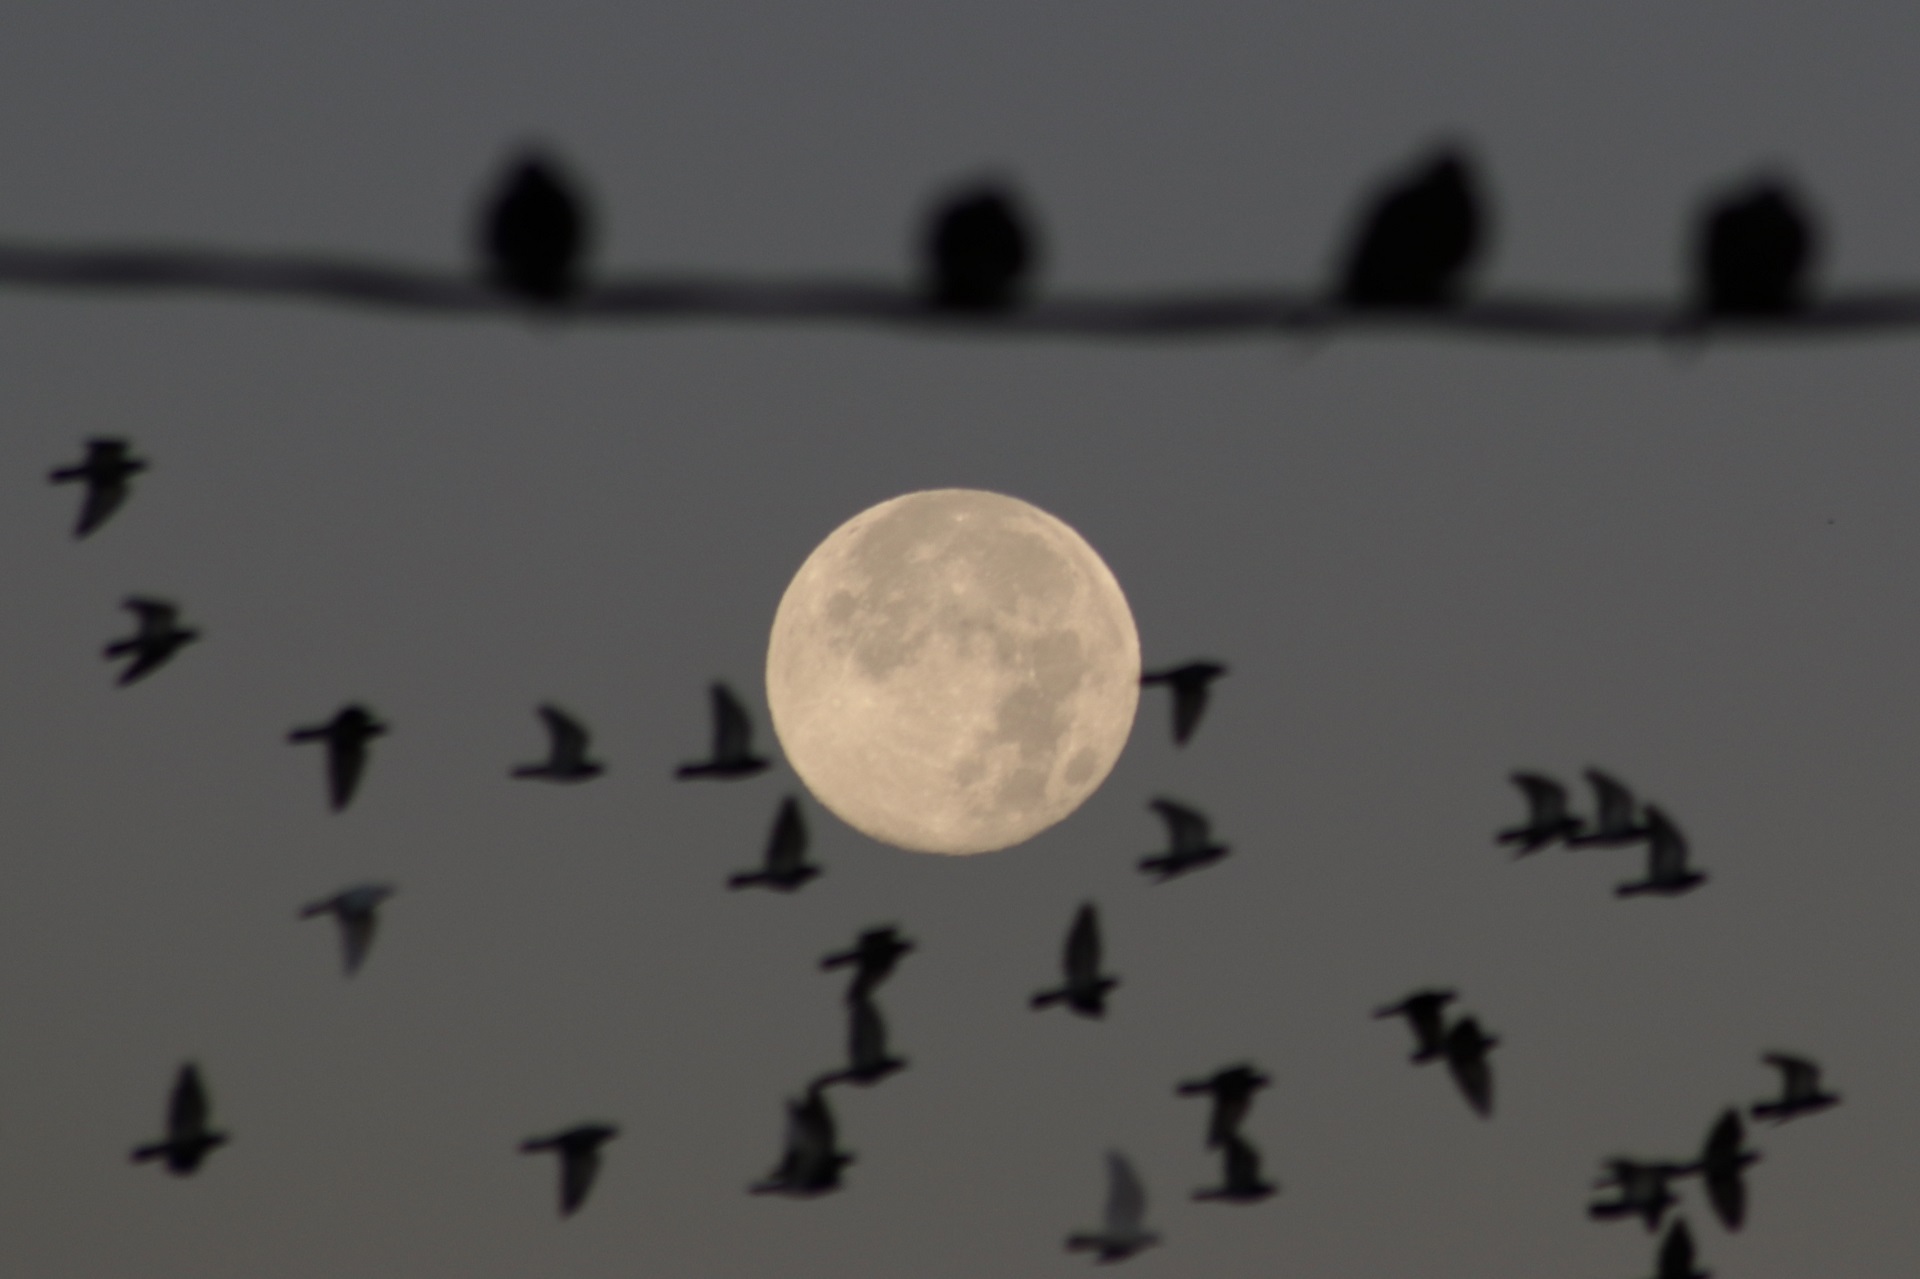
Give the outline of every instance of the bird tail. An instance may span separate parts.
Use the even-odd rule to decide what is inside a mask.
[[[728,884],[729,889],[738,889],[764,883],[771,884],[772,881],[766,872],[740,872],[729,877]]]
[[[1030,999],[1030,1007],[1037,1009],[1064,1001],[1068,996],[1068,992],[1064,988],[1055,990],[1036,993]]]
[[[170,1152],[170,1144],[162,1142],[140,1146],[131,1151],[131,1160],[136,1163],[147,1162],[164,1157]]]

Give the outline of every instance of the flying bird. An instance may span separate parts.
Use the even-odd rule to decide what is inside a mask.
[[[1649,1233],[1659,1230],[1667,1211],[1678,1201],[1669,1188],[1671,1179],[1686,1172],[1689,1166],[1668,1162],[1617,1158],[1606,1161],[1609,1173],[1594,1184],[1597,1189],[1612,1188],[1617,1192],[1615,1198],[1588,1204],[1589,1216],[1600,1221],[1638,1215]]]
[[[1416,1046],[1410,1060],[1417,1064],[1440,1059],[1446,1054],[1445,1042],[1444,1007],[1457,998],[1456,992],[1449,989],[1426,989],[1410,994],[1399,1002],[1376,1009],[1373,1014],[1376,1018],[1400,1016],[1405,1018],[1415,1037]]]
[[[1084,1016],[1099,1018],[1104,1015],[1106,994],[1118,984],[1117,978],[1100,974],[1101,941],[1097,910],[1093,903],[1087,902],[1080,907],[1069,930],[1063,953],[1064,984],[1060,987],[1034,994],[1030,1000],[1031,1007],[1038,1009],[1057,1002],[1064,1002],[1074,1011]]]
[[[1752,1117],[1781,1123],[1796,1117],[1821,1111],[1839,1103],[1840,1095],[1822,1091],[1820,1083],[1820,1067],[1810,1059],[1783,1053],[1768,1053],[1762,1059],[1781,1072],[1781,1094],[1777,1099],[1755,1103],[1748,1108]]]
[[[141,679],[168,662],[185,645],[200,638],[200,630],[178,625],[178,607],[169,602],[149,597],[131,596],[124,600],[122,606],[137,615],[137,630],[133,636],[106,645],[102,655],[110,660],[125,657],[131,659],[116,681],[118,685],[125,686]]]
[[[1122,1260],[1147,1247],[1159,1242],[1159,1235],[1144,1227],[1146,1200],[1144,1187],[1125,1156],[1118,1152],[1108,1152],[1108,1193],[1100,1231],[1074,1233],[1065,1241],[1068,1251],[1094,1251],[1099,1262]]]
[[[1220,1148],[1236,1137],[1253,1102],[1255,1093],[1271,1083],[1271,1079],[1251,1065],[1243,1064],[1220,1069],[1207,1078],[1183,1082],[1177,1086],[1176,1093],[1183,1096],[1211,1096],[1213,1103],[1209,1120],[1206,1144],[1209,1148]]]
[[[1340,290],[1341,302],[1353,308],[1440,309],[1454,306],[1463,300],[1468,276],[1489,237],[1478,180],[1469,157],[1457,146],[1442,146],[1376,192],[1362,218],[1346,262]]]
[[[131,1155],[133,1162],[163,1160],[168,1170],[175,1175],[188,1175],[197,1170],[209,1152],[230,1140],[229,1135],[210,1128],[210,1098],[196,1066],[189,1061],[180,1068],[170,1097],[166,1137],[161,1141],[134,1148]]]
[[[1277,1184],[1265,1181],[1261,1174],[1261,1159],[1257,1148],[1234,1132],[1225,1140],[1223,1152],[1223,1180],[1221,1186],[1194,1191],[1192,1198],[1198,1201],[1216,1201],[1238,1203],[1258,1202],[1269,1197],[1279,1189]]]
[[[85,538],[104,524],[120,507],[131,492],[131,477],[149,468],[149,462],[132,455],[128,441],[113,436],[88,439],[86,455],[79,463],[50,471],[50,483],[83,483],[85,491],[74,531],[75,538]]]
[[[768,768],[769,760],[752,754],[751,741],[752,727],[746,711],[725,684],[716,682],[710,687],[714,728],[712,756],[707,760],[683,764],[676,772],[679,778],[711,777],[728,779],[750,777]]]
[[[1699,218],[1695,251],[1697,305],[1703,316],[1757,318],[1791,315],[1807,307],[1811,273],[1818,245],[1817,229],[1805,203],[1786,181],[1776,177],[1759,177],[1710,202]]]
[[[1664,1238],[1658,1254],[1658,1269],[1654,1279],[1710,1279],[1710,1272],[1695,1269],[1696,1253],[1690,1231],[1684,1219],[1675,1220]]]
[[[1227,673],[1227,667],[1219,663],[1201,660],[1154,672],[1142,673],[1141,680],[1142,686],[1167,685],[1173,690],[1173,735],[1176,745],[1184,746],[1195,730],[1207,706],[1211,683]]]
[[[479,244],[491,283],[533,305],[553,306],[577,294],[590,231],[585,199],[554,158],[535,150],[526,152],[509,167],[483,213]]]
[[[863,997],[852,1001],[850,1012],[849,1041],[849,1064],[843,1069],[821,1076],[815,1083],[816,1088],[844,1082],[866,1086],[880,1081],[908,1064],[905,1060],[887,1054],[885,1022],[878,1007],[869,999]]]
[[[859,934],[852,949],[827,955],[819,962],[823,971],[853,965],[855,971],[846,996],[847,1003],[852,1004],[869,999],[881,983],[890,975],[901,958],[915,949],[915,943],[902,937],[894,926],[884,926],[865,930]]]
[[[767,846],[762,867],[758,870],[733,874],[728,881],[731,889],[760,885],[783,891],[794,891],[822,872],[820,867],[805,862],[808,836],[798,801],[790,795],[781,803]]]
[[[1485,1034],[1475,1018],[1465,1015],[1447,1032],[1444,1042],[1445,1059],[1456,1084],[1473,1109],[1483,1117],[1491,1116],[1493,1103],[1493,1081],[1487,1054],[1499,1041],[1496,1037]]]
[[[1138,864],[1141,871],[1151,876],[1155,883],[1163,883],[1178,876],[1216,863],[1228,854],[1230,847],[1212,841],[1208,819],[1196,810],[1171,800],[1161,798],[1150,801],[1150,806],[1161,815],[1168,829],[1171,847],[1166,853],[1142,857]]]
[[[1631,791],[1616,779],[1597,769],[1587,769],[1585,775],[1595,795],[1596,813],[1591,829],[1570,836],[1565,840],[1569,847],[1592,846],[1625,846],[1641,842],[1648,837],[1648,828],[1636,818],[1637,803]]]
[[[582,723],[558,707],[548,704],[537,708],[549,735],[549,756],[544,762],[515,767],[510,774],[516,778],[535,778],[559,782],[581,782],[602,775],[605,765],[588,757],[590,733]]]
[[[777,1193],[795,1197],[813,1197],[839,1188],[842,1167],[854,1161],[854,1156],[838,1149],[835,1123],[821,1087],[813,1086],[802,1098],[789,1101],[785,1150],[773,1173],[750,1187],[751,1194]]]
[[[352,800],[368,760],[371,741],[391,731],[366,707],[356,703],[345,706],[324,724],[296,728],[288,734],[288,741],[296,744],[319,741],[326,743],[330,801],[334,811],[343,810]]]
[[[1500,844],[1516,844],[1515,856],[1525,856],[1557,842],[1567,841],[1581,833],[1583,826],[1581,819],[1569,813],[1567,789],[1556,780],[1532,772],[1514,772],[1509,779],[1524,792],[1530,810],[1526,824],[1497,832],[1496,842]]]
[[[980,183],[955,192],[942,201],[929,218],[924,248],[927,293],[933,305],[946,310],[977,312],[1007,311],[1022,303],[1035,271],[1037,255],[1030,221],[1012,191],[996,183]]]
[[[1706,874],[1689,869],[1687,863],[1688,845],[1684,836],[1656,805],[1648,804],[1645,809],[1648,835],[1648,870],[1643,880],[1619,884],[1615,892],[1622,896],[1649,894],[1675,896],[1688,892],[1706,881]]]
[[[330,914],[336,918],[341,938],[345,974],[350,977],[356,973],[364,961],[373,941],[377,925],[377,911],[380,905],[396,891],[392,886],[378,883],[362,883],[303,907],[298,917],[305,919]]]
[[[615,1125],[588,1122],[545,1137],[527,1139],[518,1146],[522,1153],[555,1152],[560,1158],[560,1187],[559,1210],[562,1217],[572,1216],[582,1205],[596,1178],[602,1161],[601,1147],[620,1133]]]
[[[1744,1149],[1745,1132],[1737,1109],[1727,1108],[1709,1131],[1699,1160],[1685,1168],[1686,1172],[1699,1174],[1705,1182],[1711,1203],[1716,1215],[1728,1230],[1738,1230],[1744,1222],[1747,1199],[1744,1169],[1759,1159],[1759,1153]]]

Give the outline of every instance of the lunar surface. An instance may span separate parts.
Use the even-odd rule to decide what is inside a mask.
[[[1071,814],[1105,780],[1128,738],[1139,697],[1140,647],[1130,610],[1114,576],[1093,549],[1068,525],[1028,503],[982,490],[946,489],[907,494],[866,510],[837,529],[807,559],[787,589],[776,614],[767,657],[767,694],[774,728],[787,758],[815,797],[843,820],[877,840],[915,851],[970,855],[1020,843]]]

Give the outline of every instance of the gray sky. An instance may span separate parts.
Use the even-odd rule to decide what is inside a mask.
[[[1846,1104],[1756,1139],[1751,1221],[1731,1238],[1684,1192],[1705,1265],[1730,1278],[1914,1273],[1920,1161],[1910,768],[1920,724],[1912,339],[1730,346],[1704,356],[1411,337],[1113,345],[714,325],[553,330],[266,303],[0,294],[0,536],[6,547],[0,754],[8,875],[0,911],[0,1239],[22,1276],[425,1277],[1073,1274],[1061,1237],[1097,1219],[1107,1147],[1133,1155],[1167,1241],[1128,1274],[1641,1276],[1654,1241],[1582,1211],[1601,1157],[1690,1153],[1720,1108],[1770,1091],[1764,1049],[1818,1056]],[[152,5],[71,0],[14,14],[0,48],[0,226],[10,238],[320,249],[452,266],[465,259],[473,201],[509,148],[544,138],[593,182],[609,265],[784,275],[900,272],[927,192],[985,168],[1017,176],[1046,225],[1051,282],[1083,289],[1321,278],[1360,188],[1443,132],[1478,145],[1499,206],[1492,282],[1644,293],[1677,282],[1682,220],[1701,190],[1770,162],[1807,182],[1832,234],[1828,280],[1886,284],[1920,276],[1910,114],[1920,29],[1901,5],[1721,4],[820,3]],[[1114,776],[1078,815],[1019,850],[958,862],[882,849],[808,806],[826,876],[791,899],[725,892],[724,877],[754,860],[791,772],[736,785],[675,784],[671,768],[704,748],[708,679],[753,693],[780,590],[821,537],[876,500],[947,484],[1011,492],[1075,525],[1129,592],[1149,664],[1212,655],[1234,667],[1191,747],[1170,746],[1165,697],[1151,694]],[[907,1072],[837,1105],[854,1164],[843,1193],[805,1204],[746,1196],[778,1154],[784,1098],[842,1055],[841,984],[816,959],[882,921],[922,943],[882,995]],[[1508,770],[1610,767],[1681,822],[1712,882],[1679,901],[1616,901],[1636,853],[1546,854],[1515,865],[1489,838],[1521,811]],[[1252,1209],[1189,1203],[1216,1172],[1177,1080],[1247,1057],[1275,1074],[1247,1126],[1285,1191]],[[1484,1123],[1368,1009],[1424,983],[1448,983],[1497,1035],[1498,1116]],[[126,1165],[184,1057],[201,1062],[234,1142],[187,1182]],[[1105,1023],[1029,1012],[1076,904],[1099,901],[1121,986]],[[126,433],[156,465],[113,525],[74,545],[72,493],[43,482],[89,433]],[[208,637],[148,682],[121,691],[98,655],[130,590],[175,596]],[[281,738],[354,698],[394,723],[350,812],[326,812],[317,754]],[[559,1223],[550,1162],[512,1153],[521,1137],[590,1117],[624,1125],[587,1209]],[[1216,869],[1155,889],[1132,868],[1162,837],[1144,801],[1164,793],[1205,808],[1236,852]],[[301,903],[368,876],[400,884],[366,971],[344,983],[330,929],[292,918]],[[542,743],[532,706],[553,698],[593,724],[611,772],[576,790],[506,780]]]

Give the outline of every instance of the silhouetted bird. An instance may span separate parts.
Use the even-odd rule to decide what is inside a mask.
[[[907,1061],[889,1055],[886,1044],[886,1028],[881,1012],[871,1000],[863,997],[853,1001],[850,1011],[849,1038],[849,1064],[844,1069],[821,1076],[814,1086],[822,1087],[841,1082],[870,1085],[905,1067]]]
[[[1759,1159],[1758,1153],[1744,1149],[1744,1128],[1737,1109],[1727,1108],[1711,1128],[1705,1141],[1700,1159],[1685,1169],[1688,1173],[1698,1173],[1705,1182],[1714,1211],[1724,1226],[1730,1230],[1738,1230],[1744,1221],[1747,1198],[1744,1177],[1745,1168]]]
[[[1205,1079],[1183,1082],[1177,1086],[1177,1095],[1188,1096],[1209,1095],[1213,1099],[1206,1142],[1209,1148],[1220,1148],[1237,1135],[1258,1090],[1269,1086],[1271,1079],[1250,1065],[1243,1064],[1221,1069]]]
[[[1684,1219],[1676,1219],[1664,1238],[1658,1253],[1658,1269],[1654,1279],[1710,1279],[1710,1273],[1696,1269],[1695,1247],[1688,1227]]]
[[[618,1135],[618,1127],[608,1124],[590,1123],[577,1126],[546,1137],[526,1139],[518,1148],[524,1153],[554,1151],[560,1158],[560,1214],[564,1217],[570,1216],[579,1209],[593,1185],[602,1161],[601,1146]]]
[[[1587,769],[1585,775],[1594,793],[1596,809],[1594,821],[1587,831],[1569,836],[1566,841],[1569,847],[1594,846],[1622,846],[1641,842],[1648,837],[1648,828],[1637,819],[1635,798],[1627,787],[1609,775],[1596,769]]]
[[[1525,825],[1500,831],[1496,837],[1497,844],[1517,843],[1516,856],[1524,856],[1554,843],[1566,841],[1580,834],[1583,822],[1569,813],[1567,791],[1561,783],[1542,775],[1528,772],[1514,772],[1510,780],[1523,791],[1529,806],[1529,815]]]
[[[1161,797],[1150,802],[1150,806],[1160,814],[1167,826],[1172,846],[1167,853],[1143,857],[1138,864],[1141,871],[1152,876],[1156,883],[1163,883],[1180,875],[1212,865],[1228,854],[1230,847],[1212,842],[1208,819],[1197,810]]]
[[[1195,661],[1180,666],[1141,674],[1142,686],[1167,685],[1173,690],[1173,736],[1176,745],[1184,745],[1195,730],[1207,706],[1211,683],[1227,673],[1227,666],[1209,661]]]
[[[1805,204],[1784,180],[1762,176],[1710,202],[1700,217],[1695,251],[1699,310],[1708,316],[1752,318],[1789,315],[1804,308],[1809,300],[1811,271],[1817,246],[1817,232]]]
[[[365,960],[376,932],[378,907],[396,891],[392,886],[375,883],[364,883],[346,889],[328,898],[311,903],[300,910],[300,918],[311,918],[330,913],[337,919],[342,944],[344,971],[347,976],[353,976]]]
[[[167,1121],[167,1135],[162,1141],[137,1147],[130,1156],[135,1163],[163,1159],[169,1171],[179,1176],[195,1172],[209,1152],[230,1140],[229,1135],[210,1128],[210,1099],[196,1066],[189,1061],[180,1068],[170,1098]]]
[[[1648,804],[1645,809],[1648,835],[1648,867],[1645,879],[1618,885],[1615,892],[1622,896],[1649,894],[1672,896],[1683,894],[1705,882],[1706,874],[1689,869],[1687,863],[1688,845],[1682,834],[1656,805]]]
[[[1010,310],[1023,301],[1035,271],[1037,254],[1029,220],[1012,192],[999,184],[983,183],[952,193],[931,213],[924,246],[927,293],[933,304],[943,309],[982,312]]]
[[[590,232],[584,199],[553,158],[532,150],[510,165],[485,210],[481,232],[481,248],[493,285],[536,305],[554,305],[570,299],[578,290]]]
[[[785,1149],[778,1165],[768,1176],[750,1187],[751,1194],[775,1193],[798,1197],[812,1197],[838,1189],[841,1169],[853,1161],[855,1156],[837,1149],[836,1127],[822,1090],[816,1085],[801,1098],[789,1102]]]
[[[124,600],[122,606],[137,615],[138,629],[132,637],[108,644],[102,654],[109,660],[124,657],[132,659],[119,675],[116,684],[124,686],[141,679],[169,661],[183,646],[200,638],[200,631],[178,625],[178,608],[172,603],[152,598],[134,596]]]
[[[890,975],[901,958],[915,949],[915,943],[900,936],[897,929],[890,925],[862,931],[851,949],[827,955],[819,962],[822,970],[853,966],[855,971],[845,998],[850,1004],[869,999],[881,983]]]
[[[751,753],[751,723],[745,709],[724,684],[715,682],[710,688],[714,726],[712,757],[708,760],[684,764],[676,771],[679,778],[713,777],[731,779],[754,775],[769,768],[769,761]]]
[[[1108,1194],[1103,1215],[1103,1225],[1099,1231],[1073,1233],[1065,1242],[1069,1251],[1095,1251],[1097,1261],[1108,1262],[1124,1259],[1160,1241],[1158,1234],[1145,1228],[1146,1195],[1142,1184],[1124,1155],[1112,1151],[1108,1155]]]
[[[128,440],[111,437],[97,437],[87,441],[87,453],[79,463],[53,470],[48,476],[51,483],[84,482],[85,493],[74,531],[75,538],[84,538],[104,524],[121,506],[129,494],[131,477],[147,469],[150,463],[132,455]]]
[[[537,708],[549,734],[549,756],[544,762],[515,767],[510,774],[516,778],[535,778],[559,782],[581,782],[601,775],[605,770],[603,764],[588,757],[590,734],[583,724],[556,706],[543,705]]]
[[[1096,907],[1090,901],[1080,907],[1069,930],[1063,953],[1064,984],[1059,988],[1034,994],[1029,1001],[1032,1008],[1042,1008],[1057,1002],[1064,1002],[1078,1014],[1095,1018],[1104,1016],[1106,994],[1118,984],[1117,978],[1100,974],[1101,940]]]
[[[1488,238],[1479,185],[1470,160],[1459,147],[1442,147],[1376,191],[1361,222],[1347,259],[1339,297],[1348,306],[1362,308],[1446,308],[1462,301],[1468,275]]]
[[[369,709],[359,704],[348,704],[324,724],[293,729],[287,739],[295,744],[319,741],[326,742],[330,800],[334,811],[343,810],[352,800],[366,765],[372,740],[389,732],[389,726],[379,721]]]
[[[1377,1018],[1400,1016],[1405,1017],[1416,1039],[1416,1048],[1410,1059],[1416,1064],[1441,1059],[1445,1054],[1444,1007],[1458,996],[1451,989],[1429,989],[1415,992],[1397,1003],[1376,1009],[1373,1015]]]
[[[1615,1199],[1589,1203],[1588,1210],[1591,1218],[1603,1220],[1637,1215],[1650,1233],[1658,1230],[1667,1212],[1678,1201],[1669,1188],[1671,1179],[1687,1171],[1687,1166],[1670,1162],[1616,1158],[1606,1161],[1610,1172],[1594,1184],[1596,1188],[1614,1188],[1617,1192]]]
[[[1778,1099],[1752,1104],[1748,1112],[1756,1119],[1766,1119],[1778,1123],[1826,1109],[1841,1102],[1840,1096],[1820,1089],[1820,1067],[1810,1059],[1783,1053],[1768,1053],[1762,1060],[1781,1071],[1781,1095]]]
[[[1447,1032],[1444,1042],[1445,1058],[1456,1084],[1474,1110],[1485,1118],[1491,1115],[1493,1102],[1493,1081],[1487,1054],[1499,1041],[1496,1037],[1485,1034],[1474,1017],[1465,1015]]]
[[[1268,1198],[1278,1190],[1277,1184],[1265,1181],[1261,1175],[1261,1160],[1257,1149],[1235,1132],[1223,1143],[1223,1180],[1221,1186],[1195,1191],[1192,1196],[1194,1200],[1242,1203],[1257,1202]]]
[[[728,881],[731,889],[760,885],[783,891],[795,890],[820,873],[822,868],[805,862],[808,835],[797,799],[789,795],[781,804],[766,848],[763,866],[758,870],[733,874]]]

